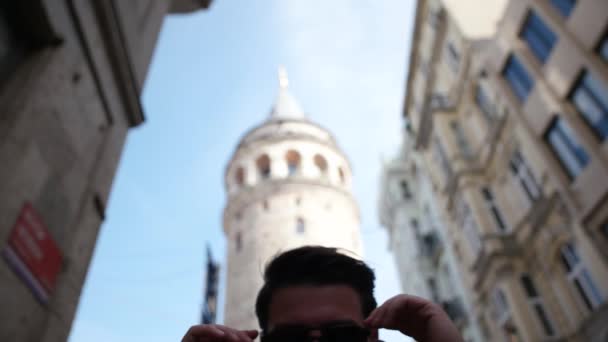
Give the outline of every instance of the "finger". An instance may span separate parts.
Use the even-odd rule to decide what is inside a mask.
[[[251,339],[256,339],[259,334],[260,333],[256,330],[244,330],[243,332],[248,335]]]
[[[182,342],[196,342],[198,338],[202,337],[215,338],[219,339],[224,337],[225,333],[221,329],[214,325],[195,325],[190,328],[182,340]]]
[[[217,326],[217,328],[221,329],[224,333],[225,334],[224,337],[227,341],[234,342],[240,342],[240,338],[238,335],[238,331],[235,330],[224,326]]]
[[[381,318],[386,310],[386,302],[385,304],[374,310],[374,311],[370,316],[366,322],[369,326],[373,328],[377,328],[380,327]]]
[[[386,327],[386,319],[389,315],[391,309],[391,305],[387,305],[379,312],[378,316],[374,319],[376,327]]]
[[[239,339],[239,342],[252,342],[252,339],[243,331],[236,331],[236,333]]]

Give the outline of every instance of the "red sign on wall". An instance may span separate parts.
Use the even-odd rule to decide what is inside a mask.
[[[8,239],[8,244],[6,248],[3,252],[4,257],[15,271],[26,283],[34,293],[39,300],[46,303],[56,284],[57,277],[62,268],[62,254],[39,215],[34,210],[30,203],[26,202],[22,208],[20,213]]]

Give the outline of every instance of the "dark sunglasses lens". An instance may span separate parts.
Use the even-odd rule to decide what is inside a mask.
[[[327,328],[324,332],[325,341],[330,342],[366,342],[370,332],[366,329],[356,326],[348,326],[346,327],[339,327]]]
[[[290,328],[285,328],[283,329],[276,330],[266,334],[262,335],[261,342],[306,342],[310,339],[308,337],[309,335],[307,330]]]

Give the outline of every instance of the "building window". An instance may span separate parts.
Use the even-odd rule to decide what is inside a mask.
[[[410,220],[410,224],[414,231],[416,235],[419,235],[420,233],[419,226],[419,222],[417,218],[413,218]]]
[[[532,52],[538,59],[541,63],[545,63],[549,56],[557,40],[557,37],[553,31],[544,23],[539,15],[535,11],[530,11],[525,22],[522,30],[520,36],[525,41]]]
[[[433,147],[433,156],[436,162],[440,167],[443,173],[444,180],[445,179],[449,178],[452,172],[446,153],[438,137],[435,137]]]
[[[235,177],[236,184],[240,186],[244,184],[245,176],[245,172],[243,168],[241,167],[239,167],[236,172]]]
[[[602,83],[592,76],[589,72],[585,71],[580,79],[575,86],[571,96],[571,100],[579,112],[590,126],[594,132],[601,140],[605,140],[608,135],[608,88]]]
[[[598,308],[604,301],[604,300],[595,282],[590,273],[579,256],[574,244],[570,243],[566,243],[561,249],[561,261],[566,272],[568,279],[588,309],[592,311]]]
[[[544,333],[548,336],[552,336],[556,333],[553,325],[548,316],[544,307],[543,302],[541,297],[538,293],[532,279],[528,274],[522,275],[520,280],[523,288],[528,298],[529,305],[530,305],[532,310],[536,315],[542,326]]]
[[[601,58],[606,62],[608,62],[608,34],[605,34],[602,40],[599,45],[598,50],[598,52]]]
[[[499,288],[494,290],[492,297],[492,303],[493,319],[499,327],[505,341],[514,342],[521,342],[523,341],[513,320],[509,305],[505,293]]]
[[[293,150],[290,150],[286,153],[285,158],[287,163],[288,171],[288,176],[292,176],[296,174],[300,165],[300,161],[301,159],[300,155],[297,151]]]
[[[302,218],[298,218],[296,224],[296,232],[299,234],[303,234],[305,231],[305,222]]]
[[[321,176],[325,178],[326,176],[327,178],[327,171],[328,167],[327,162],[325,158],[319,154],[314,155],[314,162],[320,172]]]
[[[565,17],[567,17],[570,15],[576,4],[576,0],[550,0],[550,2],[553,6],[559,13]]]
[[[271,168],[270,159],[268,155],[264,154],[257,159],[256,164],[260,175],[262,179],[266,179],[270,178],[271,172]]]
[[[471,148],[463,128],[457,120],[450,121],[450,126],[452,130],[457,144],[462,155],[466,158],[471,158],[473,155]]]
[[[551,149],[562,165],[571,179],[574,179],[585,168],[589,161],[588,155],[584,148],[582,147],[574,133],[570,127],[565,121],[558,117],[556,117],[547,131],[545,138]]]
[[[487,207],[492,216],[497,227],[500,232],[504,232],[507,230],[507,226],[501,212],[500,211],[496,202],[494,195],[491,190],[487,187],[483,187],[481,191],[482,193]]]
[[[601,225],[600,230],[603,235],[605,239],[608,239],[608,222],[605,222],[605,223]]]
[[[541,195],[541,191],[539,186],[531,170],[526,161],[520,152],[517,149],[513,154],[513,155],[510,161],[510,168],[514,176],[518,181],[521,187],[526,194],[528,199],[532,202],[538,199]]]
[[[400,183],[400,184],[402,199],[407,200],[412,198],[412,196],[411,192],[409,188],[408,182],[406,180],[402,180]]]
[[[268,200],[264,200],[263,203],[263,207],[264,211],[268,211],[269,207],[269,205]]]
[[[494,111],[493,106],[489,98],[481,85],[477,85],[475,93],[475,101],[478,107],[482,112],[486,121],[491,122],[494,118]]]
[[[468,204],[463,200],[465,199],[460,199],[457,208],[457,217],[458,225],[463,229],[465,238],[467,240],[472,252],[472,255],[477,256],[481,248],[481,240],[479,234],[479,229],[474,217]]]
[[[515,55],[511,55],[508,59],[504,69],[503,74],[513,92],[520,101],[525,101],[534,85],[534,81],[525,67]]]
[[[454,72],[458,72],[459,67],[460,63],[460,54],[452,42],[448,42],[446,47],[447,61],[447,62],[450,67]]]
[[[431,27],[436,29],[439,25],[442,19],[442,12],[441,8],[436,8],[431,10],[430,10],[428,14],[428,21]]]

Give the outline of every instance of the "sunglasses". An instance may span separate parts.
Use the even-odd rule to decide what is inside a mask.
[[[335,324],[321,327],[293,326],[286,326],[278,327],[269,332],[264,332],[261,337],[261,342],[307,342],[315,340],[321,342],[366,342],[370,334],[369,330],[354,324]],[[316,336],[311,336],[311,331],[316,331],[320,332],[320,337]]]

